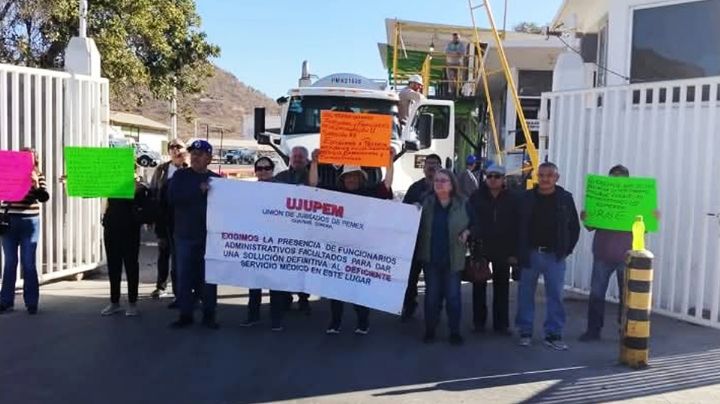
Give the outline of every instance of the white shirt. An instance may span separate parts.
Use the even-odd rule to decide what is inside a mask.
[[[170,180],[178,169],[174,164],[170,164],[168,167],[167,180]]]

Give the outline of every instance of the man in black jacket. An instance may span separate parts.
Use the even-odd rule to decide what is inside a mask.
[[[532,337],[536,288],[540,274],[544,277],[546,305],[546,319],[544,324],[545,338],[545,345],[555,350],[568,350],[567,345],[563,342],[562,333],[565,322],[565,311],[562,298],[566,264],[565,260],[573,251],[578,241],[580,228],[576,207],[571,193],[556,185],[559,178],[558,168],[555,164],[547,162],[540,165],[538,171],[539,182],[537,188],[525,192],[520,203],[518,242],[518,257],[522,270],[518,296],[518,308],[516,323],[520,333],[520,346],[530,346]]]
[[[470,197],[469,204],[472,212],[471,219],[471,226],[473,245],[473,253],[486,258],[492,266],[493,294],[493,330],[500,335],[510,335],[508,307],[509,296],[510,264],[516,264],[517,222],[518,215],[517,202],[517,196],[505,187],[505,168],[497,165],[492,165],[487,168],[485,181]],[[487,281],[473,284],[473,319],[475,331],[480,333],[484,330],[487,317],[486,293]]]
[[[177,170],[187,167],[187,153],[185,149],[185,143],[179,139],[174,139],[168,145],[169,161],[158,166],[153,175],[150,186],[150,191],[156,210],[155,224],[154,228],[158,241],[158,255],[157,266],[158,270],[156,288],[151,294],[152,299],[158,299],[166,294],[168,275],[172,278],[172,293],[176,296],[176,288],[177,284],[175,259],[171,259],[173,248],[172,225],[172,217],[166,198],[168,182]],[[174,301],[170,306],[175,306]]]
[[[423,168],[424,177],[411,185],[403,198],[403,203],[420,206],[425,198],[433,192],[433,178],[436,171],[442,167],[441,158],[436,154],[431,154],[425,157]],[[413,258],[404,300],[403,310],[401,319],[405,321],[413,317],[417,306],[416,297],[417,299],[419,277],[422,270],[422,267],[419,261]]]

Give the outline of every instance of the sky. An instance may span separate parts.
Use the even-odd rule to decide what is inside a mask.
[[[231,72],[240,80],[273,98],[280,97],[297,84],[303,60],[309,61],[312,74],[322,77],[334,73],[354,73],[370,78],[387,78],[379,54],[377,42],[386,42],[385,18],[455,25],[472,26],[468,0],[197,0],[197,8],[202,20],[202,29],[207,33],[209,41],[221,46],[221,56],[214,62],[220,67]],[[527,21],[543,25],[549,23],[555,15],[562,0],[508,0],[507,29],[520,22]],[[504,0],[490,0],[498,26],[502,25]],[[488,27],[485,11],[479,8],[475,13],[478,26]],[[474,0],[474,4],[481,4],[481,0]]]

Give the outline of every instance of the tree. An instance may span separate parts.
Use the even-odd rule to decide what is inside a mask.
[[[533,22],[521,22],[513,27],[514,32],[522,32],[534,34],[539,34],[543,33],[543,27]]]
[[[170,97],[174,85],[182,93],[194,93],[200,91],[206,78],[212,75],[213,67],[208,59],[219,56],[220,48],[207,41],[206,34],[200,30],[200,18],[196,11],[194,0],[90,0],[88,8],[88,35],[95,40],[102,59],[102,74],[109,79],[113,93],[127,99],[128,91],[141,99],[143,87],[149,89],[154,97],[166,99]],[[10,63],[43,68],[62,68],[64,61],[64,52],[71,37],[77,34],[79,14],[78,0],[0,0],[0,62]]]

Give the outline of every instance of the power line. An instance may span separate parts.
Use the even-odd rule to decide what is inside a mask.
[[[629,83],[633,80],[629,77],[612,70],[607,67],[600,64],[596,62],[590,62],[599,68],[607,72],[615,75],[625,80]],[[562,36],[558,35],[557,38],[565,45],[571,50],[582,57],[582,53],[576,49],[562,38]]]

